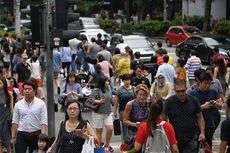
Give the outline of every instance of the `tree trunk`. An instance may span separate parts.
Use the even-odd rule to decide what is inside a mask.
[[[139,0],[137,4],[138,4],[138,19],[139,21],[144,20],[147,14],[147,10],[148,12],[147,8],[148,10],[149,1],[143,0]]]
[[[212,0],[206,0],[205,5],[205,9],[204,20],[203,27],[203,31],[206,32],[209,30],[210,30],[210,24],[211,12],[211,8]]]

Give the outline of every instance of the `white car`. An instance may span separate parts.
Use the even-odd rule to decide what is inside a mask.
[[[91,38],[93,38],[97,39],[97,34],[100,33],[102,34],[102,40],[106,40],[108,41],[107,45],[111,44],[110,43],[111,38],[110,34],[109,34],[102,29],[82,29],[81,31],[80,29],[80,34],[79,38],[84,37],[86,37],[88,42],[91,43],[92,43],[91,40]]]
[[[111,46],[110,45],[111,52],[114,49],[121,39],[125,42],[123,43],[127,45],[125,46],[129,46],[133,51],[133,53],[138,52],[140,52],[141,55],[140,60],[147,66],[151,66],[151,60],[150,60],[153,55],[155,55],[155,51],[158,50],[153,46],[156,44],[151,43],[146,36],[142,35],[131,35],[123,36],[120,34],[116,34],[112,36],[111,43],[110,42]]]
[[[82,26],[82,28],[87,29],[92,29],[99,28],[100,27],[98,23],[97,22],[96,18],[84,17],[80,17],[79,20],[80,26]]]

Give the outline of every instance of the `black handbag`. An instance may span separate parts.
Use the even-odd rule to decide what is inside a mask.
[[[64,128],[65,124],[65,121],[62,121],[60,125],[59,133],[58,134],[57,143],[55,151],[55,153],[62,153],[63,145],[62,136],[62,132],[65,127]]]
[[[66,96],[62,96],[60,94],[57,100],[59,104],[64,105],[65,105],[65,101],[67,97]],[[64,94],[66,92],[67,86],[67,82],[65,85]]]
[[[121,131],[120,120],[119,119],[115,119],[113,122],[114,131],[114,135],[121,135]]]

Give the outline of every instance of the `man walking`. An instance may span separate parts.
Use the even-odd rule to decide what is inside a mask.
[[[197,136],[198,136],[196,132],[196,124],[197,122],[200,130],[200,133],[198,139],[199,140],[204,140],[205,138],[205,125],[204,120],[199,102],[193,97],[189,95],[186,94],[186,81],[182,80],[175,80],[175,84],[174,86],[175,92],[176,94],[168,98],[165,103],[165,107],[163,117],[165,120],[168,116],[170,122],[174,128],[174,129],[178,143],[177,142],[178,148],[180,153],[197,153]]]
[[[212,148],[212,141],[213,135],[215,131],[216,126],[215,119],[215,112],[219,110],[215,110],[217,109],[221,109],[222,105],[222,100],[220,99],[216,90],[210,88],[212,80],[212,77],[207,73],[205,72],[201,74],[199,80],[199,87],[191,91],[190,94],[198,99],[201,107],[205,122],[205,136],[208,143],[211,148]]]
[[[39,134],[42,133],[47,133],[47,109],[45,103],[41,100],[35,97],[35,95],[37,88],[36,82],[29,80],[23,84],[23,89],[25,97],[22,100],[18,101],[15,105],[12,122],[12,132],[11,143],[16,145],[15,146],[16,153],[26,153],[27,147],[29,147],[29,153],[30,153],[37,148],[37,139]]]
[[[169,58],[169,56],[168,55],[164,55],[163,58],[163,62],[165,62],[161,65],[159,67],[157,71],[156,77],[159,73],[163,73],[165,77],[167,83],[168,82],[169,82],[172,88],[174,84],[175,72],[174,67],[172,65],[168,64]]]
[[[195,82],[195,78],[194,74],[195,70],[199,69],[203,66],[202,65],[200,58],[196,56],[196,52],[195,50],[191,50],[190,53],[190,58],[188,59],[186,64],[185,67],[188,71],[188,77],[190,85],[191,87]]]

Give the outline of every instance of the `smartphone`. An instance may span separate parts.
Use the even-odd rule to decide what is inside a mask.
[[[215,102],[215,100],[210,100],[210,104],[216,103]]]

